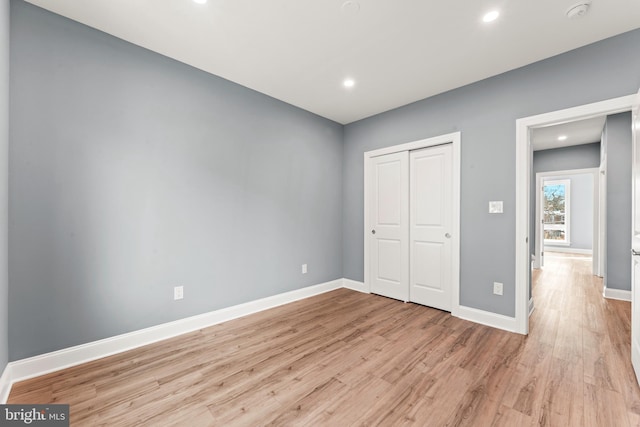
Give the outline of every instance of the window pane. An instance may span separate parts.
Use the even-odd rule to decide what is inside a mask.
[[[565,207],[566,197],[566,188],[565,184],[554,184],[550,185],[545,185],[543,189],[544,197],[544,239],[559,242],[566,242],[566,211]]]

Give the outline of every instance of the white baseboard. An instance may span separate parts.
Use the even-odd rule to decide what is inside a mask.
[[[568,253],[583,254],[592,255],[592,250],[590,249],[582,249],[567,247],[554,246],[552,247],[545,247],[544,252],[555,252]]]
[[[183,334],[289,303],[341,288],[346,288],[369,294],[363,283],[349,279],[339,279],[332,281],[280,294],[199,315],[104,339],[8,363],[0,379],[0,403],[5,403],[13,383],[42,375],[126,351]],[[512,332],[517,332],[515,318],[463,306],[456,306],[455,315],[463,319]],[[533,306],[533,300],[530,300],[530,311]]]
[[[632,366],[634,369],[635,374],[636,378],[637,381],[640,382],[640,373],[637,367],[640,367],[640,346],[639,346],[637,341],[633,339],[631,341],[632,349],[631,354],[632,362]]]
[[[0,404],[5,404],[7,401],[13,383],[11,379],[11,370],[8,364],[4,370],[0,379]]]
[[[368,290],[363,282],[356,281],[349,279],[344,278],[343,281],[343,287],[349,289],[365,293],[370,293],[370,291]]]
[[[532,296],[529,301],[529,315],[530,317],[535,308],[534,305],[534,301]]]
[[[462,319],[504,330],[517,333],[517,325],[515,317],[511,317],[473,308],[464,306],[459,306],[456,311],[456,315]]]
[[[540,258],[536,257],[535,255],[531,255],[532,258],[531,263],[533,269],[540,269],[541,267],[540,262]]]
[[[289,303],[344,287],[342,279],[338,279],[333,281],[288,292],[233,306],[128,333],[105,339],[76,346],[12,362],[7,365],[5,372],[13,383],[126,351],[183,334]]]
[[[605,298],[612,299],[627,301],[631,301],[631,291],[627,290],[613,289],[614,288],[605,287],[603,291],[603,295]]]

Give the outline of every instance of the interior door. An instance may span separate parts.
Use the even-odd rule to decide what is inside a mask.
[[[369,216],[370,220],[369,241],[369,275],[371,292],[404,301],[408,301],[409,293],[408,279],[409,261],[408,223],[409,217],[408,211],[409,179],[408,151],[371,158],[369,170],[370,174],[369,179],[371,191],[369,199]]]
[[[451,241],[453,205],[452,188],[453,184],[452,145],[448,144],[410,152],[409,163],[410,179],[410,301],[451,312],[452,300],[452,279],[451,275],[452,247]]]
[[[640,103],[640,93],[639,91],[632,113],[633,157],[632,173],[633,181],[632,186],[633,190],[632,235],[632,311],[631,340],[632,364],[637,378],[640,384],[640,113],[639,109]]]

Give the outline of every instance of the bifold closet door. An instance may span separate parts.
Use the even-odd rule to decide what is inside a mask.
[[[371,174],[367,177],[370,185],[369,206],[370,230],[365,230],[368,234],[369,256],[369,275],[371,292],[408,302],[409,295],[409,152],[401,152],[372,158],[369,170]]]
[[[410,301],[451,312],[452,288],[451,266],[452,260],[452,246],[451,241],[453,206],[453,183],[452,144],[447,144],[410,152],[409,168],[410,172],[410,225],[409,229],[410,249]]]

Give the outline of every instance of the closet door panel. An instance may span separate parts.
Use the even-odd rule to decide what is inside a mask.
[[[408,182],[408,151],[371,158],[370,168],[369,185],[370,190],[369,205],[370,230],[366,230],[368,235],[369,255],[369,274],[371,286],[371,292],[400,300],[407,301],[409,296],[408,273],[409,248],[408,231],[408,197],[409,193]]]
[[[410,301],[451,312],[452,286],[451,270],[452,254],[451,236],[453,208],[452,185],[453,185],[452,150],[451,143],[410,152],[410,225],[409,229],[410,241]]]

